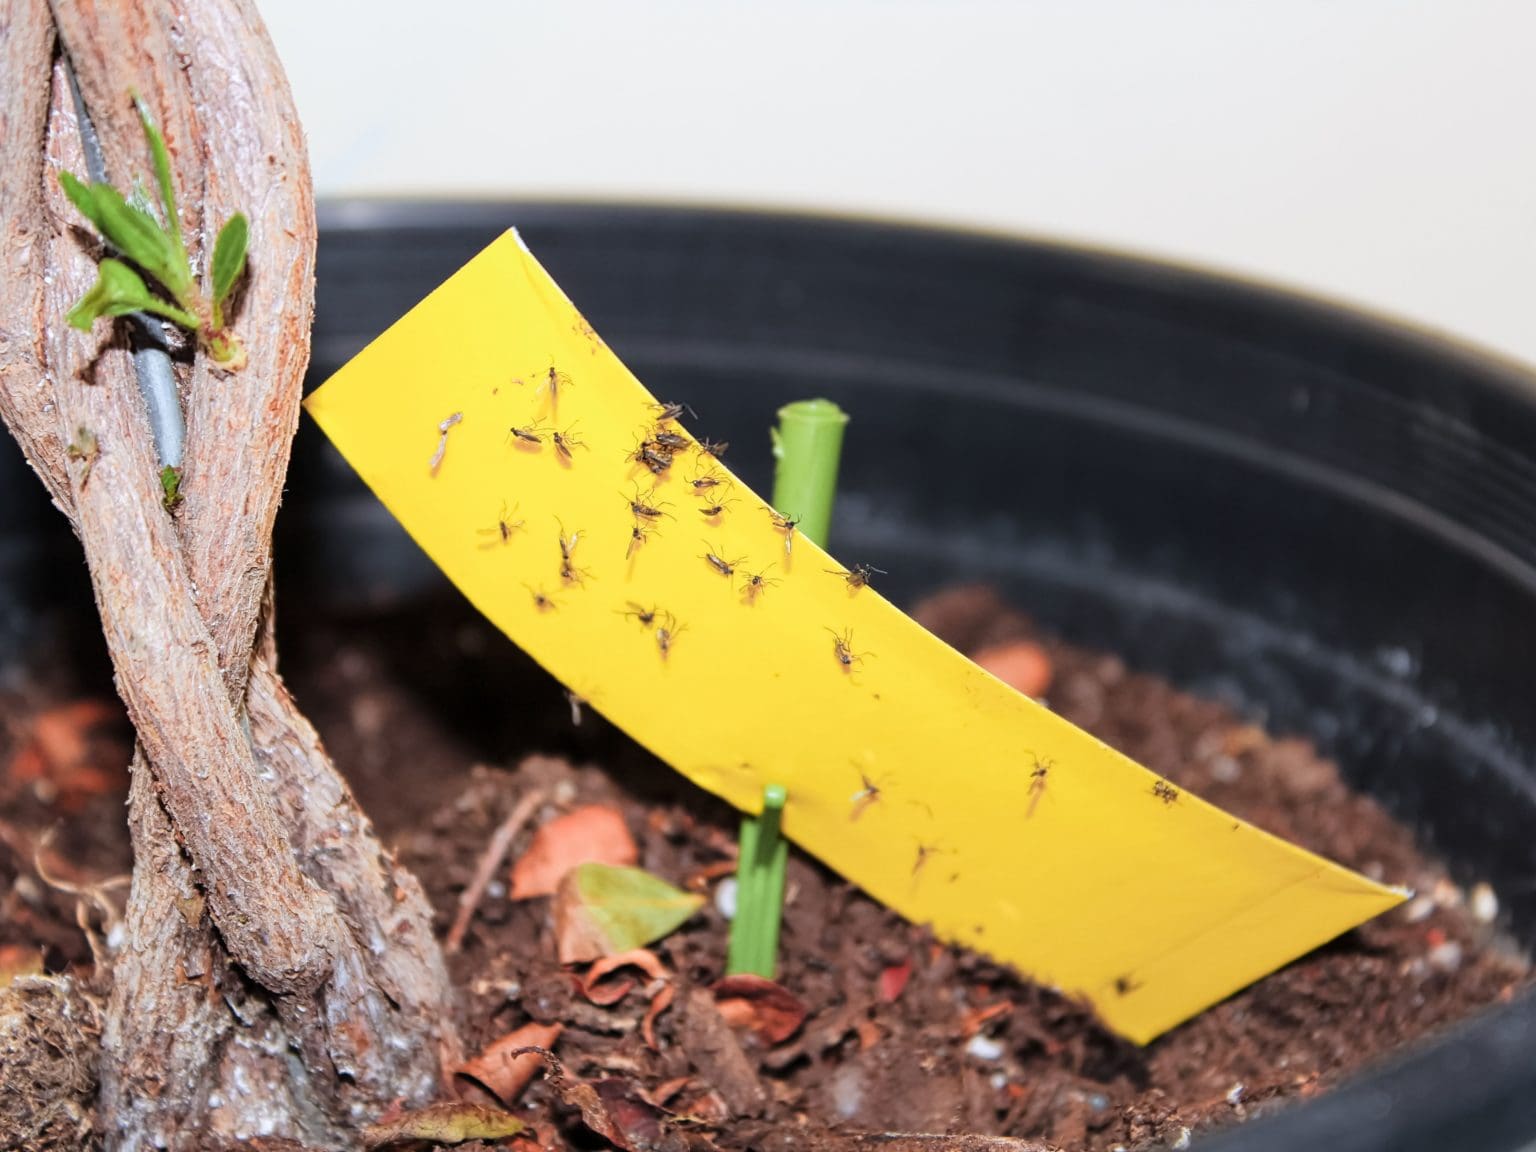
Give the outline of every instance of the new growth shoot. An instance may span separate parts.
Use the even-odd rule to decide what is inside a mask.
[[[834,502],[842,438],[849,417],[834,403],[819,399],[792,403],[779,410],[779,424],[772,434],[776,466],[773,502],[775,521],[790,526],[785,532],[787,561],[794,530],[817,545],[825,547]],[[762,815],[744,819],[740,835],[736,909],[731,929],[727,962],[727,974],[751,974],[774,979],[787,863],[787,843],[779,833],[786,792],[782,785],[770,784],[765,789]]]
[[[60,172],[60,184],[71,202],[96,228],[115,254],[100,259],[97,281],[65,317],[73,327],[88,332],[98,318],[147,313],[166,319],[192,332],[214,361],[230,371],[239,370],[246,361],[246,350],[229,327],[225,307],[245,268],[249,222],[240,212],[224,223],[214,244],[208,293],[198,285],[181,233],[168,151],[143,102],[135,100],[152,159],[159,204],[137,191],[131,201],[110,185],[100,181],[84,182],[68,172]],[[164,297],[150,290],[141,272],[160,287]]]

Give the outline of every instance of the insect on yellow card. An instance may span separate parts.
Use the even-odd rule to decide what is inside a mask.
[[[308,399],[309,411],[393,514],[478,609],[573,691],[688,778],[751,812],[770,781],[788,788],[783,830],[803,848],[908,917],[1091,1002],[1110,1027],[1142,1043],[1266,973],[1401,901],[1404,895],[1273,837],[1179,790],[977,668],[781,523],[676,417],[669,419],[510,231],[383,334]]]

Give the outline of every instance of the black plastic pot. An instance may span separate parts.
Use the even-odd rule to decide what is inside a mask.
[[[881,588],[900,601],[957,578],[993,580],[1051,629],[1246,709],[1277,731],[1306,733],[1462,873],[1495,884],[1517,937],[1536,940],[1536,728],[1528,645],[1536,635],[1536,379],[1509,367],[1325,305],[1170,267],[1051,245],[841,221],[692,211],[538,205],[345,203],[323,211],[314,376],[319,381],[502,230],[513,224],[615,350],[658,395],[695,406],[701,432],[734,442],[732,464],[766,489],[770,414],[786,399],[824,393],[853,412],[833,549],[890,571]],[[1215,1151],[1512,1149],[1536,1138],[1536,999],[1524,996],[1334,1093],[1200,1145]],[[307,425],[279,530],[284,578],[352,603],[410,596],[443,580]],[[11,642],[26,643],[30,609],[59,588],[48,563],[59,536],[35,482],[16,479],[0,517]]]

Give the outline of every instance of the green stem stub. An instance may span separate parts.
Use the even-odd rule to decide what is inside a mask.
[[[833,402],[823,399],[792,402],[778,411],[779,424],[773,432],[774,453],[777,461],[773,503],[778,512],[797,521],[799,532],[807,539],[825,549],[836,490],[842,440],[849,417]]]
[[[732,922],[727,961],[727,974],[753,974],[772,980],[775,974],[788,852],[788,843],[780,833],[782,813],[788,795],[782,785],[768,785],[765,789],[761,816],[744,818],[740,835],[735,918]]]

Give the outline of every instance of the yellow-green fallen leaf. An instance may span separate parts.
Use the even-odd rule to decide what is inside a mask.
[[[579,963],[638,948],[664,937],[686,922],[704,902],[704,897],[682,891],[641,869],[587,862],[566,873],[557,891],[553,908],[559,957],[562,963]]]
[[[363,1129],[364,1147],[371,1149],[409,1141],[431,1141],[451,1144],[474,1140],[496,1140],[516,1135],[526,1130],[524,1122],[505,1112],[483,1105],[461,1102],[445,1102],[402,1114],[391,1120],[369,1125]]]

